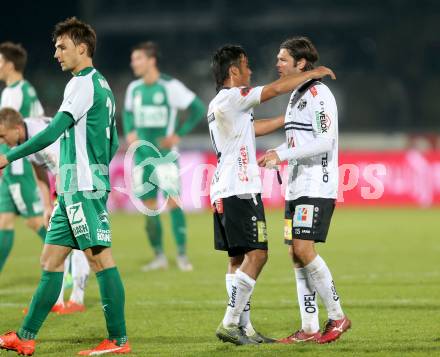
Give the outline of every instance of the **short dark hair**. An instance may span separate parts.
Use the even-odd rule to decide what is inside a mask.
[[[143,42],[139,43],[132,48],[132,52],[139,50],[144,51],[148,58],[149,57],[150,57],[158,59],[159,55],[160,55],[158,46],[155,42],[151,41],[145,41],[147,42]]]
[[[0,44],[0,54],[4,57],[6,61],[13,63],[14,67],[17,72],[23,73],[26,65],[27,59],[27,53],[21,44],[18,44],[10,42],[4,42]]]
[[[212,70],[215,78],[216,84],[216,90],[219,91],[228,77],[229,75],[229,68],[232,66],[240,67],[240,61],[242,57],[248,57],[245,51],[240,45],[228,45],[223,46],[216,51],[213,56],[211,64]]]
[[[23,118],[21,114],[13,108],[5,107],[1,109],[0,110],[0,125],[3,125],[9,128],[15,125],[18,125],[23,123]]]
[[[280,46],[280,49],[286,49],[296,62],[303,58],[306,60],[306,64],[303,70],[310,70],[314,68],[314,64],[318,61],[319,57],[318,52],[313,44],[309,38],[305,37],[294,37],[284,41]]]
[[[79,20],[75,17],[70,17],[63,21],[56,24],[53,34],[53,41],[55,42],[57,38],[66,35],[71,39],[76,46],[84,42],[87,46],[87,53],[89,57],[93,57],[94,52],[96,47],[97,38],[95,32],[91,26]]]

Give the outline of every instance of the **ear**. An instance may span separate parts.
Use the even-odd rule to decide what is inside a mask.
[[[233,65],[229,67],[229,75],[230,77],[237,76],[240,74],[240,71],[238,67],[234,65]]]
[[[78,46],[78,51],[80,55],[83,55],[87,53],[87,45],[84,43],[80,43]]]
[[[297,65],[298,69],[302,71],[302,69],[303,71],[305,67],[307,62],[305,58],[301,58],[301,59],[297,61]]]

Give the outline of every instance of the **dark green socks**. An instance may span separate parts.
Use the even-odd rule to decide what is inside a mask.
[[[14,231],[12,230],[0,230],[0,272],[1,272],[6,261],[9,255],[13,245],[14,235]]]
[[[58,297],[61,290],[63,278],[63,272],[49,272],[43,270],[39,284],[35,293],[32,298],[28,313],[26,316],[22,325],[18,332],[18,336],[23,339],[35,339],[38,332]]]
[[[40,227],[37,232],[38,236],[42,239],[43,243],[44,243],[47,231],[44,225]]]
[[[146,216],[146,230],[149,241],[154,250],[156,255],[163,254],[163,245],[162,234],[163,236],[161,221],[159,215],[154,216]]]
[[[125,297],[124,288],[118,271],[116,267],[111,268],[98,272],[96,275],[99,286],[101,296],[102,306],[104,313],[108,332],[110,340],[116,340],[117,345],[123,345],[127,340],[124,309],[125,303]]]
[[[186,255],[186,224],[185,217],[183,211],[180,207],[176,207],[170,211],[170,213],[172,224],[172,228],[177,247],[178,253],[180,255]]]

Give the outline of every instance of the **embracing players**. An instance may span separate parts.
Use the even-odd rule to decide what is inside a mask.
[[[296,73],[286,76],[268,85],[250,88],[251,71],[249,67],[247,54],[241,46],[226,45],[216,51],[213,57],[212,65],[216,83],[217,95],[210,103],[208,111],[209,132],[217,158],[217,167],[212,179],[210,190],[210,199],[215,209],[214,216],[214,237],[216,250],[228,251],[229,259],[228,272],[226,279],[229,301],[223,320],[217,328],[216,334],[219,339],[238,345],[263,343],[274,341],[258,334],[252,326],[248,312],[250,299],[258,277],[266,262],[268,245],[267,240],[265,216],[261,195],[262,186],[256,158],[255,136],[267,134],[282,126],[283,122],[282,117],[270,119],[254,121],[253,108],[263,102],[292,90],[307,80],[333,74],[332,70],[322,67],[309,71]]]

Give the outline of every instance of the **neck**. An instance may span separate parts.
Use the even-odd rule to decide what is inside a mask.
[[[84,69],[88,67],[93,67],[93,63],[91,58],[88,57],[83,60],[73,69],[72,68],[72,73],[75,74],[76,74]]]
[[[7,85],[10,85],[14,83],[23,79],[23,74],[15,71],[8,75],[6,82]]]
[[[151,84],[156,83],[160,76],[160,73],[158,69],[156,68],[154,68],[148,72],[143,76],[142,76],[144,83],[149,84]]]

